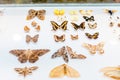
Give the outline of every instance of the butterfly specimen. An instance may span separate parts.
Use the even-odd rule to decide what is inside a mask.
[[[51,50],[47,49],[37,49],[33,50],[27,49],[29,50],[21,49],[13,49],[15,50],[11,50],[10,53],[16,56],[17,58],[18,56],[18,60],[22,63],[26,63],[28,61],[31,63],[35,63],[39,58],[39,56],[41,56],[45,54]]]
[[[108,13],[108,15],[109,13],[111,17],[116,11],[117,13],[117,10],[114,10],[104,9],[104,12]]]
[[[78,11],[82,14],[80,15],[87,15],[88,16],[92,14],[93,10],[80,10]]]
[[[77,15],[78,13],[78,11],[74,10],[70,10],[69,13],[71,15]]]
[[[89,16],[91,17],[85,16],[82,17],[86,20],[84,21],[95,21],[94,18],[94,16]]]
[[[63,47],[57,50],[57,51],[50,57],[54,59],[54,58],[58,57],[62,57],[65,62],[68,62],[69,61],[68,57],[65,46],[63,46]]]
[[[24,30],[25,32],[29,32],[30,30],[31,29],[27,26],[24,26]]]
[[[65,40],[65,34],[64,34],[60,36],[56,35],[54,35],[54,40],[57,42],[64,42]]]
[[[33,41],[35,44],[38,40],[39,36],[38,34],[33,37],[29,36],[31,35],[26,35],[26,42],[29,43],[31,41]]]
[[[99,35],[99,32],[97,32],[92,35],[88,33],[85,33],[86,36],[90,39],[97,39]]]
[[[85,22],[83,22],[79,25],[78,25],[75,23],[71,22],[72,25],[75,30],[81,29],[84,30],[85,28]]]
[[[34,27],[37,26],[37,22],[33,21],[32,21],[31,25]]]
[[[88,24],[89,28],[91,29],[95,29],[97,27],[97,23],[94,23],[93,25],[89,23]]]
[[[67,25],[68,21],[65,21],[61,23],[63,24],[59,25],[54,21],[50,21],[52,25],[53,30],[55,31],[59,29],[66,30],[67,30]]]
[[[69,55],[71,59],[85,59],[87,57],[81,54],[76,54],[76,52],[73,52],[71,47],[67,46],[63,46],[63,47],[57,50],[57,51],[50,57],[54,59],[54,58],[58,57],[62,57],[65,62],[68,63],[69,61]]]
[[[101,72],[103,72],[105,76],[106,76],[115,80],[120,80],[120,66],[116,66],[118,67],[106,67],[102,69],[101,68]]]
[[[88,49],[91,54],[95,54],[97,51],[101,54],[105,53],[104,52],[103,48],[104,46],[104,42],[101,42],[96,45],[89,44],[87,43],[83,43],[83,46],[87,49]]]
[[[77,40],[78,39],[78,35],[70,35],[72,40]]]
[[[69,54],[71,59],[85,59],[87,57],[84,55],[80,54],[76,54],[76,52],[73,52],[72,48],[68,46],[66,46],[68,53]]]
[[[30,20],[34,18],[35,17],[36,17],[41,20],[44,20],[45,18],[45,16],[46,10],[38,10],[30,9],[28,12],[28,14],[26,18],[26,20]]]
[[[40,25],[38,25],[34,28],[38,31],[40,31]]]
[[[39,68],[36,66],[34,66],[29,68],[27,67],[21,68],[17,68],[13,69],[17,72],[19,73],[17,74],[23,75],[25,77],[30,74],[32,74],[32,70],[33,71],[37,69]]]
[[[65,76],[73,78],[77,78],[81,76],[80,75],[79,72],[74,69],[71,67],[65,64],[61,64],[63,65],[58,66],[51,70],[49,76],[52,78],[60,78]]]
[[[54,12],[55,15],[60,16],[64,15],[65,11],[64,9],[58,10],[59,9],[55,9]]]

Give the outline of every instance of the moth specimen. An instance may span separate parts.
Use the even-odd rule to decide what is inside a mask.
[[[44,20],[45,18],[45,16],[46,10],[38,10],[30,9],[28,12],[28,16],[27,14],[26,20],[30,20],[36,17],[41,20]]]
[[[52,78],[60,78],[65,76],[73,78],[77,78],[81,76],[80,75],[78,71],[67,65],[65,64],[61,64],[63,65],[58,66],[51,70],[49,76]]]
[[[78,39],[78,35],[70,35],[72,40],[77,40]]]
[[[82,17],[86,20],[84,21],[88,21],[86,22],[91,21],[89,22],[94,21],[95,21],[94,16],[89,16],[91,17],[85,16]]]
[[[117,67],[106,67],[102,69],[101,68],[101,72],[103,72],[105,76],[106,76],[115,80],[120,80],[120,66],[115,66]]]
[[[105,53],[104,52],[103,48],[104,46],[104,42],[101,42],[96,45],[89,44],[87,43],[83,43],[83,46],[87,49],[88,49],[91,54],[95,54],[97,51],[101,54]]]
[[[84,15],[88,16],[92,14],[93,10],[80,10],[78,11],[82,14],[80,15],[83,15],[86,16]]]
[[[54,35],[54,40],[57,42],[64,42],[65,40],[65,34],[64,34],[60,36],[56,35]]]
[[[31,41],[33,41],[35,44],[38,40],[39,36],[38,34],[32,37],[30,35],[26,35],[26,42],[29,43]]]
[[[77,15],[78,13],[78,11],[76,10],[70,10],[69,13],[71,15]]]
[[[17,58],[18,56],[18,60],[22,63],[26,63],[28,61],[31,63],[35,63],[39,58],[39,56],[41,56],[45,54],[51,50],[47,49],[33,49],[35,50],[27,49],[29,50],[21,49],[13,49],[15,50],[11,50],[10,53],[16,56]]]
[[[60,9],[55,9],[54,12],[55,15],[60,16],[64,15],[65,11],[64,9],[58,10]]]
[[[67,30],[67,25],[68,21],[65,21],[61,23],[63,24],[59,25],[54,21],[50,21],[52,25],[53,30],[55,31],[59,29],[66,30]]]
[[[95,29],[97,27],[97,23],[92,24],[88,23],[89,28],[91,29]]]
[[[89,33],[85,33],[86,36],[90,39],[97,39],[99,35],[99,32],[97,32],[92,35]]]
[[[73,52],[71,47],[67,46],[63,46],[63,47],[59,49],[53,54],[51,58],[62,57],[64,61],[68,63],[69,61],[69,55],[71,59],[85,59],[87,57],[81,54],[76,54],[76,52]]]
[[[81,29],[84,30],[85,28],[85,22],[80,23],[80,25],[78,25],[75,23],[71,22],[72,25],[75,30]]]
[[[114,10],[104,9],[104,12],[110,14],[111,17],[116,11],[117,13],[117,10]]]
[[[32,70],[33,71],[37,69],[39,68],[36,66],[34,66],[29,68],[27,67],[21,68],[17,68],[13,69],[17,72],[19,73],[17,74],[23,75],[25,77],[30,74],[32,74]]]

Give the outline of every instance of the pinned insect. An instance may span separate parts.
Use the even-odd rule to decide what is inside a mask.
[[[89,44],[87,43],[83,43],[83,46],[87,49],[88,49],[91,54],[95,54],[97,51],[101,54],[105,53],[104,52],[103,48],[104,46],[104,42],[101,42],[96,45]]]
[[[77,40],[78,39],[78,35],[73,36],[75,35],[70,35],[72,40]]]
[[[52,27],[54,31],[59,30],[57,29],[67,30],[67,25],[68,21],[65,21],[61,23],[63,24],[59,25],[54,21],[51,21]]]
[[[54,35],[54,40],[57,42],[64,42],[65,40],[65,34],[64,34],[60,36]]]
[[[78,13],[78,11],[76,10],[70,10],[69,13],[71,15],[77,15]]]
[[[37,23],[34,21],[33,20],[31,24],[33,27],[37,26]]]
[[[46,10],[37,10],[39,11],[32,9],[31,8],[28,12],[28,14],[26,18],[26,20],[30,20],[36,17],[41,20],[44,20],[45,18],[45,16]]]
[[[38,31],[40,31],[40,25],[36,25],[38,26],[34,28]]]
[[[75,30],[81,29],[84,30],[85,28],[85,22],[83,22],[79,25],[78,25],[75,23],[71,22],[72,25]]]
[[[106,76],[115,80],[120,80],[120,66],[115,66],[117,67],[106,67],[102,69],[101,68],[101,72],[103,72],[105,76]]]
[[[39,68],[36,66],[34,66],[29,68],[27,67],[21,68],[17,68],[13,69],[17,72],[19,73],[17,74],[20,74],[24,76],[25,77],[30,74],[33,73],[31,72],[35,70]]]
[[[91,29],[95,29],[97,27],[97,23],[94,23],[93,25],[89,23],[88,24],[89,28]]]
[[[104,12],[110,14],[111,17],[116,11],[117,13],[117,10],[114,10],[104,9]]]
[[[85,33],[86,36],[90,39],[97,39],[99,35],[99,32],[97,32],[92,35],[88,33]]]
[[[79,72],[74,69],[71,67],[65,64],[61,64],[63,65],[58,66],[51,70],[49,76],[52,78],[60,78],[65,76],[73,78],[77,78],[81,76],[80,75]]]
[[[60,16],[64,15],[65,11],[64,9],[58,10],[60,9],[55,9],[54,12],[55,15]]]
[[[53,59],[57,57],[62,57],[65,62],[68,63],[69,62],[69,56],[70,56],[71,59],[85,59],[87,57],[81,54],[76,54],[77,53],[72,51],[72,48],[68,46],[63,46],[63,47],[59,49],[54,53],[51,58],[53,58]],[[68,55],[70,55],[68,56]]]
[[[80,15],[88,16],[92,14],[93,10],[80,10],[78,11],[82,14]]]
[[[89,22],[94,21],[95,21],[94,16],[89,16],[91,17],[85,16],[82,17],[86,20],[84,21],[88,21],[86,22],[91,21]]]
[[[38,40],[39,36],[38,34],[33,37],[29,36],[31,35],[26,35],[26,42],[29,43],[31,41],[33,41],[35,44]]]
[[[27,49],[29,50],[21,49],[13,49],[15,50],[11,50],[10,53],[16,56],[17,58],[18,56],[18,60],[22,63],[26,63],[28,61],[31,63],[35,63],[39,58],[39,56],[41,56],[45,54],[51,50],[47,49],[37,49],[33,50]]]

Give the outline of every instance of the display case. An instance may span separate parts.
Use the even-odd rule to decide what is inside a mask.
[[[19,5],[17,4],[4,5],[0,5],[0,45],[1,43],[0,52],[0,62],[1,66],[0,67],[0,71],[1,79],[4,80],[60,80],[110,80],[111,75],[116,77],[117,76],[116,80],[120,79],[119,69],[117,69],[120,63],[120,34],[120,10],[119,12],[120,4],[74,4],[35,4],[34,5],[30,4]],[[105,67],[114,67],[114,70],[104,74],[101,70]],[[33,66],[37,66],[38,69],[34,70]],[[33,61],[35,57],[35,62]],[[106,77],[106,75],[109,76],[110,77]],[[32,9],[32,12],[29,11]],[[48,50],[44,51],[43,49]],[[63,51],[60,50],[63,49]]]

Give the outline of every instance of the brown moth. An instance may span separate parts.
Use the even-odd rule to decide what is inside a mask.
[[[28,14],[26,18],[26,20],[30,20],[34,18],[35,17],[36,17],[41,20],[44,20],[45,18],[45,16],[46,10],[37,10],[39,11],[32,9],[31,8],[28,12]]]
[[[58,66],[51,70],[49,76],[52,78],[60,78],[65,76],[73,78],[77,78],[81,76],[80,75],[78,71],[67,65],[65,64],[61,64],[63,65]]]
[[[60,36],[56,35],[54,35],[54,40],[57,42],[64,42],[65,40],[65,34],[64,34]]]
[[[87,43],[83,43],[83,46],[87,49],[88,49],[91,54],[95,54],[97,51],[101,54],[105,53],[104,52],[103,48],[104,46],[104,42],[101,42],[96,45],[89,44]]]
[[[63,46],[63,47],[57,50],[58,51],[54,53],[51,57],[51,58],[55,59],[53,58],[59,57],[63,57],[63,60],[66,62],[70,61],[68,60],[68,56],[65,49],[65,46]]]
[[[35,66],[28,68],[29,67],[19,68],[14,68],[15,71],[19,73],[17,74],[23,75],[25,77],[30,74],[32,74],[32,70],[33,71],[37,69],[39,68],[36,66]]]
[[[72,40],[77,40],[78,39],[78,35],[73,36],[75,35],[70,35]]]
[[[30,30],[31,29],[27,26],[24,26],[24,30],[25,32],[29,32]]]
[[[18,60],[22,63],[26,63],[28,61],[31,63],[35,63],[39,58],[39,56],[41,56],[45,54],[51,50],[47,49],[39,49],[33,50],[27,49],[29,50],[20,49],[22,50],[18,49],[13,49],[15,50],[11,50],[10,53],[18,57]]]
[[[31,41],[33,41],[35,44],[38,40],[39,36],[38,34],[33,37],[29,36],[31,35],[26,35],[26,42],[29,43]]]
[[[70,56],[70,58],[75,59],[85,59],[87,57],[84,55],[80,54],[76,54],[76,52],[73,52],[71,47],[67,46],[66,46],[68,53]]]
[[[115,66],[117,67],[106,67],[102,69],[101,68],[101,72],[103,72],[105,76],[106,76],[115,80],[120,80],[120,66]]]

